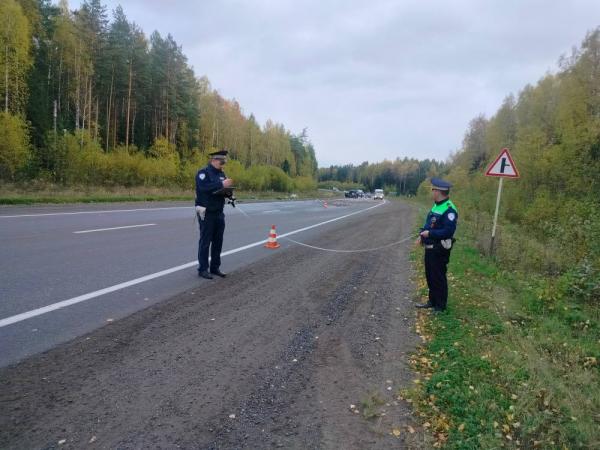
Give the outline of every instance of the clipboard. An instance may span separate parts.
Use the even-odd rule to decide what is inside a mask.
[[[229,187],[225,188],[225,187],[213,192],[212,194],[217,195],[222,195],[226,197],[230,197],[234,195],[233,194],[235,189],[234,187]]]

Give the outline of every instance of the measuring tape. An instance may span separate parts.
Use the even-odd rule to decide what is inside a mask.
[[[383,246],[372,248],[366,249],[350,250],[336,249],[324,248],[311,245],[297,241],[288,237],[283,237],[280,239],[285,239],[289,241],[298,245],[310,248],[317,250],[338,253],[354,253],[369,252],[376,251],[388,248],[402,243],[414,238],[412,234],[405,237],[400,240]]]

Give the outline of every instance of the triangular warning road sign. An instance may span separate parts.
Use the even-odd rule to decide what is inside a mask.
[[[488,168],[485,174],[487,176],[500,177],[519,178],[519,173],[509,152],[508,148],[503,148],[501,153],[496,159]]]

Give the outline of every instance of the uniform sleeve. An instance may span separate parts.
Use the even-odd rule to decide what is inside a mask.
[[[204,170],[200,170],[196,176],[196,190],[197,194],[207,192],[211,193],[223,188],[223,183],[220,179],[215,180],[211,180],[209,174]]]
[[[455,232],[457,224],[458,214],[453,208],[449,208],[442,216],[442,220],[437,223],[435,228],[429,230],[429,237],[442,240],[452,238]]]

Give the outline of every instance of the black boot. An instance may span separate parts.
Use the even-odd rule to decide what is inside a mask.
[[[220,277],[223,278],[225,278],[227,274],[222,272],[218,269],[214,269],[216,270],[211,270],[210,273]]]
[[[207,279],[213,279],[213,277],[208,273],[209,272],[205,270],[200,272],[198,272],[199,277],[201,277]]]
[[[418,304],[414,306],[417,308],[433,308],[433,305],[429,302],[425,303],[427,304]]]

